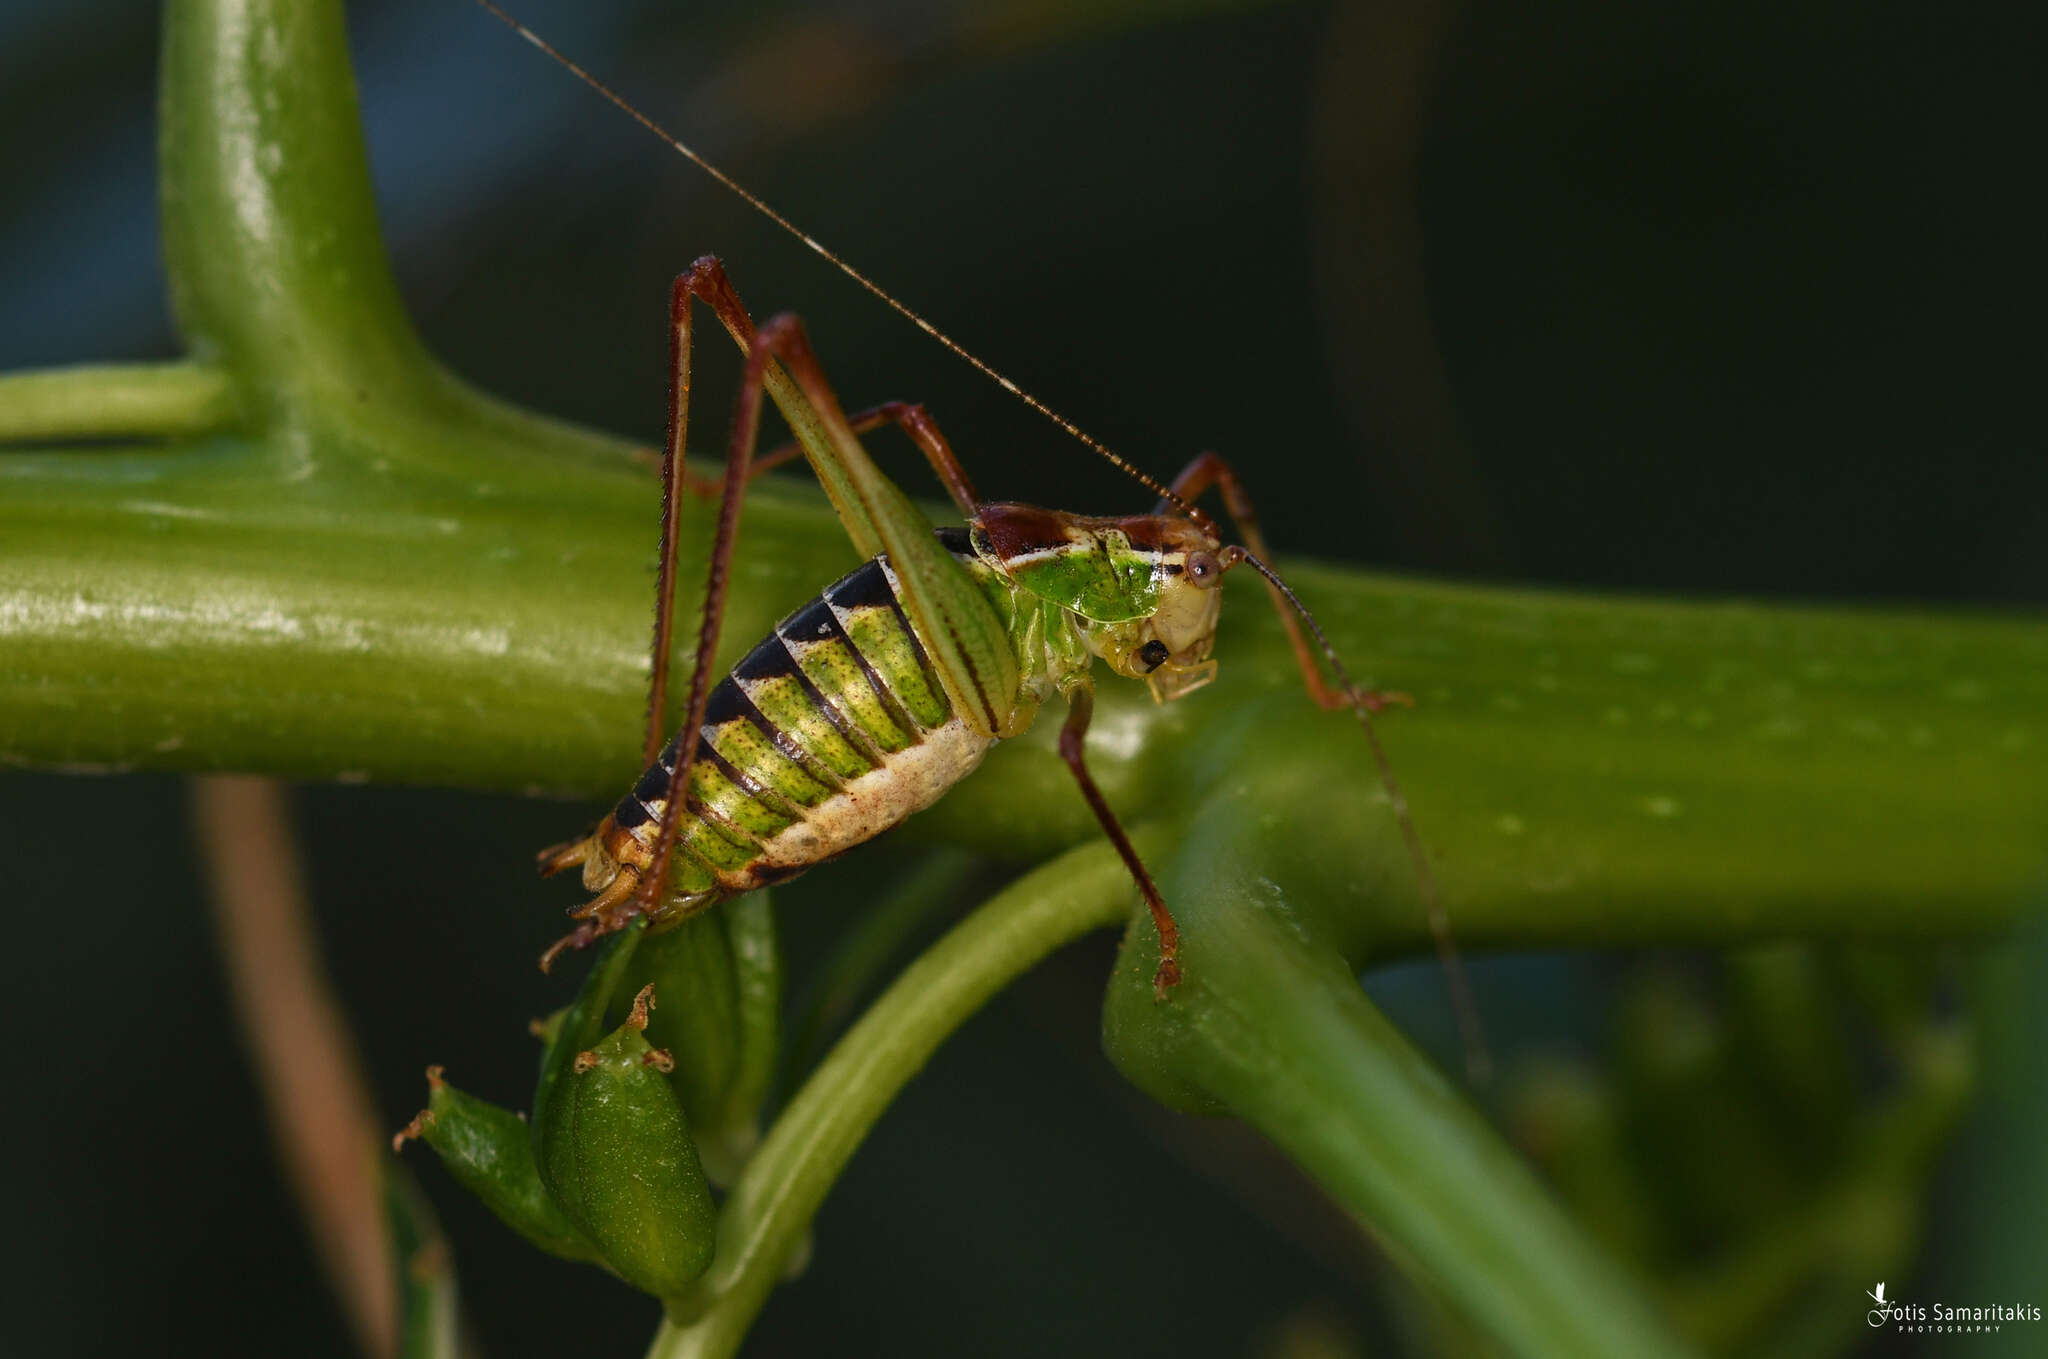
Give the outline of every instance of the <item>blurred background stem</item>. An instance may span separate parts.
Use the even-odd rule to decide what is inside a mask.
[[[249,1057],[265,1095],[275,1152],[301,1203],[321,1259],[366,1354],[388,1359],[399,1351],[398,1271],[387,1229],[381,1130],[345,1019],[321,961],[282,785],[273,779],[213,775],[193,782],[193,817],[215,903],[221,953]]]

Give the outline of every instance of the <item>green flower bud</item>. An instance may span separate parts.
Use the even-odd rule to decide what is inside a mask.
[[[541,1249],[566,1259],[598,1261],[597,1250],[548,1194],[539,1177],[533,1157],[531,1134],[524,1119],[514,1112],[457,1090],[442,1079],[442,1067],[434,1066],[426,1071],[430,1090],[428,1107],[392,1140],[395,1151],[409,1139],[419,1138],[434,1150],[454,1178],[486,1204],[505,1223]]]
[[[674,1061],[671,1081],[693,1128],[700,1131],[715,1119],[731,1083],[738,1052],[738,1028],[733,966],[720,911],[703,912],[647,938],[636,952],[620,995],[637,995],[651,984],[665,1002],[650,1016],[645,1035],[650,1044],[671,1054]]]
[[[576,1054],[592,1046],[608,1027],[604,1021],[612,998],[618,992],[645,932],[644,922],[638,921],[616,934],[605,945],[572,1005],[535,1024],[533,1032],[544,1042],[534,1104],[536,1113],[535,1152],[545,1182],[547,1170],[539,1149],[539,1116],[550,1106],[557,1086],[568,1076]]]
[[[571,1051],[564,1040],[576,1032],[588,985],[552,1047],[537,1103],[534,1133],[541,1176],[566,1214],[596,1245],[606,1263],[626,1280],[658,1297],[673,1297],[708,1267],[715,1247],[716,1210],[683,1110],[670,1085],[673,1056],[648,1044],[645,1034],[654,1001],[654,987],[642,988],[624,1024],[590,1048]]]
[[[729,1183],[743,1165],[758,1138],[757,1120],[775,1068],[780,990],[780,965],[767,893],[746,895],[647,938],[638,948],[628,971],[628,985],[636,992],[650,984],[671,1003],[654,1011],[646,1032],[647,1042],[673,1056],[672,1084],[695,1134],[701,1160],[714,1183]]]

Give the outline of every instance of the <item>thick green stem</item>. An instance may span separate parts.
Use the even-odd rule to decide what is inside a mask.
[[[228,367],[271,408],[300,414],[325,401],[336,408],[437,382],[439,373],[411,331],[387,263],[377,223],[339,0],[211,0],[170,5],[165,19],[159,133],[160,212],[174,309],[192,351]]]
[[[853,1014],[856,1006],[882,984],[889,970],[907,956],[914,938],[933,929],[940,913],[958,905],[967,883],[981,871],[981,860],[958,850],[937,849],[920,860],[877,901],[870,903],[856,922],[851,922],[810,983],[808,996],[789,1027],[787,1069],[793,1073],[807,1070],[829,1036]]]
[[[484,401],[437,373],[410,336],[377,253],[354,105],[332,0],[215,0],[174,6],[166,25],[164,167],[167,250],[193,344],[232,365],[259,432],[142,450],[11,451],[0,466],[0,761],[22,765],[217,770],[611,795],[631,776],[643,683],[654,486],[622,446]],[[1288,565],[1356,671],[1422,701],[1382,722],[1462,939],[1471,944],[1745,939],[1774,934],[1950,935],[1998,927],[2048,864],[2048,630],[2038,621],[1592,598],[1435,585]],[[1329,744],[1356,753],[1336,775],[1354,789],[1372,786],[1362,744],[1299,700],[1286,648],[1255,588],[1233,588],[1219,645],[1220,683],[1164,710],[1105,686],[1093,756],[1114,803],[1173,813],[1219,772],[1224,747],[1250,767]],[[1095,832],[1041,733],[997,751],[980,774],[919,820],[919,830],[981,850],[1040,858]],[[744,647],[849,562],[844,534],[816,496],[763,488],[750,504],[733,584],[727,655]],[[1384,946],[1386,920],[1420,921],[1397,844],[1340,851],[1386,881],[1371,922]],[[710,507],[686,505],[683,600],[696,594]],[[1313,791],[1274,809],[1302,829],[1319,815]]]
[[[1263,844],[1289,824],[1271,810],[1301,789],[1319,796],[1319,841],[1356,843],[1391,836],[1384,799],[1343,787],[1341,755],[1323,753],[1222,780],[1181,836],[1159,879],[1184,928],[1183,982],[1167,1005],[1156,1004],[1143,982],[1157,949],[1141,930],[1129,935],[1105,1013],[1105,1035],[1112,1056],[1128,1076],[1167,1102],[1237,1114],[1265,1134],[1386,1245],[1393,1260],[1511,1353],[1530,1356],[1650,1356],[1685,1352],[1647,1303],[1641,1286],[1591,1244],[1482,1116],[1367,1000],[1356,983],[1357,967],[1383,944],[1359,924],[1384,904],[1381,884],[1338,855],[1265,856]]]
[[[721,1212],[717,1259],[694,1293],[672,1303],[672,1314],[686,1320],[664,1325],[649,1352],[650,1359],[714,1359],[734,1353],[839,1173],[874,1121],[949,1035],[993,994],[1048,953],[1085,933],[1123,923],[1130,917],[1131,887],[1118,859],[1106,846],[1092,845],[1072,852],[1020,880],[979,909],[909,967],[840,1042],[797,1094],[762,1144]],[[1157,835],[1138,838],[1156,849]]]
[[[227,373],[216,366],[190,362],[102,364],[0,375],[0,444],[37,440],[105,440],[142,437],[163,438],[200,436],[232,428],[239,417],[236,394]]]
[[[1203,1006],[1193,1022],[1205,1047],[1198,1068],[1210,1094],[1259,1129],[1374,1234],[1419,1285],[1453,1303],[1458,1313],[1514,1354],[1565,1359],[1642,1359],[1685,1352],[1648,1304],[1642,1286],[1596,1249],[1483,1117],[1365,998],[1348,968],[1321,966],[1285,928],[1236,901],[1230,904],[1247,929],[1229,932],[1241,955],[1205,982],[1228,1001]],[[1195,903],[1191,888],[1175,897],[1184,907]]]

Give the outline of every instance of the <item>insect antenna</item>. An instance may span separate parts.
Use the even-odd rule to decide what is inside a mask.
[[[1207,530],[1214,532],[1215,524],[1209,516],[982,359],[835,252],[810,235],[622,96],[491,0],[475,0],[486,11],[780,228],[977,371]]]
[[[1211,534],[1217,534],[1216,522],[1187,498],[1126,459],[947,334],[906,303],[801,228],[492,0],[475,0],[480,7],[800,243],[966,363]],[[1356,686],[1318,622],[1291,588],[1259,556],[1239,546],[1230,550],[1271,584],[1309,628],[1357,716],[1414,865],[1436,949],[1447,979],[1465,1050],[1468,1074],[1477,1084],[1489,1078],[1490,1063],[1471,988],[1455,945],[1422,841],[1371,718],[1368,696]]]
[[[1275,570],[1247,548],[1235,546],[1226,550],[1225,562],[1240,561],[1251,566],[1281,596],[1306,625],[1337,680],[1362,729],[1410,857],[1424,903],[1428,926],[1447,982],[1466,1057],[1467,1074],[1474,1084],[1485,1084],[1491,1077],[1491,1061],[1472,989],[1454,940],[1433,872],[1405,796],[1373,722],[1367,694],[1358,687],[1312,612]]]

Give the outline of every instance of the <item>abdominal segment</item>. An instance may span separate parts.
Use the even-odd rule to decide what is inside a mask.
[[[855,569],[786,619],[712,690],[697,741],[667,894],[655,918],[665,924],[737,893],[781,882],[884,831],[935,801],[976,766],[993,741],[958,720],[897,600],[894,576],[883,558]],[[621,864],[644,870],[650,861],[683,733],[679,732],[595,833],[598,850],[590,866],[609,879]]]

